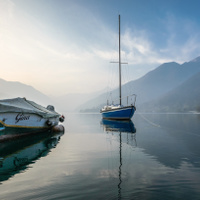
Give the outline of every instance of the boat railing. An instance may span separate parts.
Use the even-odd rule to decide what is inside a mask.
[[[127,106],[131,105],[135,106],[136,100],[137,95],[136,94],[132,94],[127,96],[121,98],[121,99],[124,104],[123,100],[127,99],[126,100]],[[112,105],[115,105],[114,101],[115,102],[121,100],[119,99],[114,99],[116,100],[112,100]],[[109,100],[107,100],[107,105],[109,105]]]

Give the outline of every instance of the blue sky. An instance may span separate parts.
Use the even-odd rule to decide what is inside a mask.
[[[114,71],[112,66],[108,63],[112,60],[117,60],[118,38],[118,13],[121,17],[122,59],[128,62],[128,80],[124,81],[134,80],[142,76],[162,63],[174,61],[179,63],[183,63],[191,60],[200,55],[200,1],[196,0],[103,0],[13,0],[0,0],[0,56],[1,74],[0,78],[11,81],[18,81],[30,85],[47,94],[55,94],[60,95],[70,93],[82,93],[98,91],[104,89],[107,85],[110,79],[108,74]]]

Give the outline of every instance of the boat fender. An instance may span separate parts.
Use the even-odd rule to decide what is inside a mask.
[[[48,126],[52,126],[52,122],[49,120],[47,120],[46,123]]]
[[[60,125],[55,125],[57,126],[53,126],[52,129],[53,132],[64,132],[65,131],[64,126]]]
[[[63,116],[65,115],[61,115],[59,118],[60,123],[61,122],[64,122],[65,117]]]

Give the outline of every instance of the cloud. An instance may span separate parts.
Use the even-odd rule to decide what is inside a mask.
[[[121,53],[122,59],[132,65],[151,64],[159,63],[163,61],[164,59],[161,60],[157,51],[156,50],[155,46],[150,40],[148,36],[148,33],[144,30],[131,31],[130,29],[127,29],[121,37]],[[118,60],[118,46],[116,46],[117,48],[116,49],[112,49],[109,51],[99,50],[99,49],[94,51],[96,55],[97,55],[103,59],[110,60],[108,59]]]

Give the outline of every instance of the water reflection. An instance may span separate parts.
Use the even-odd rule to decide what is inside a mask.
[[[127,133],[127,142],[125,143],[129,144],[129,134],[131,134],[132,141],[133,140],[134,140],[136,145],[137,145],[136,140],[136,129],[132,121],[126,121],[112,120],[108,120],[102,119],[101,124],[103,125],[104,129],[107,133],[114,133],[118,134],[119,138],[119,169],[118,167],[119,182],[117,186],[118,188],[118,200],[122,199],[121,191],[122,189],[121,185],[122,183],[122,166],[123,162],[122,157],[122,141],[123,143],[122,133]]]
[[[38,135],[30,136],[5,142],[1,142],[0,145],[0,183],[6,180],[18,173],[21,173],[28,168],[31,163],[35,163],[40,158],[48,155],[52,148],[55,148],[59,141],[61,136],[65,133],[62,132],[58,133],[53,133],[45,132]]]
[[[129,121],[124,121],[114,120],[110,120],[102,119],[101,123],[103,126],[105,131],[108,132],[122,132],[131,133],[135,133],[136,131],[135,127],[132,121],[131,120]]]

